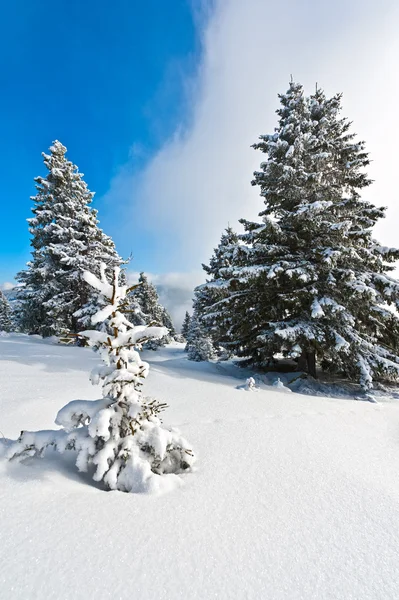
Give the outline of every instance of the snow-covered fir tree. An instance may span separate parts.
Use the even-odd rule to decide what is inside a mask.
[[[12,331],[13,327],[13,322],[11,306],[3,292],[0,289],[0,331],[8,332]]]
[[[232,292],[230,288],[230,273],[233,265],[238,265],[242,259],[242,254],[246,250],[240,243],[239,236],[229,225],[222,235],[219,245],[215,249],[208,265],[203,264],[202,266],[207,275],[207,282],[195,288],[194,309],[205,333],[212,339],[215,346],[219,348],[224,347],[228,344],[233,315],[230,310],[226,310],[229,306]]]
[[[58,412],[56,423],[62,429],[54,431],[22,432],[18,440],[9,447],[7,454],[9,459],[43,456],[49,447],[63,453],[68,450],[76,451],[76,465],[79,471],[85,471],[94,466],[93,480],[104,482],[107,488],[128,492],[156,492],[170,489],[181,482],[175,475],[189,470],[195,459],[190,446],[177,429],[168,429],[162,426],[159,415],[167,406],[154,399],[143,396],[142,391],[143,380],[148,376],[149,365],[141,360],[138,349],[145,340],[162,336],[166,333],[163,327],[134,326],[119,310],[126,301],[127,287],[119,284],[120,278],[119,269],[115,268],[111,283],[107,278],[103,264],[100,279],[91,273],[85,272],[85,281],[96,290],[101,298],[98,312],[91,317],[94,325],[101,324],[100,330],[89,330],[81,333],[102,358],[104,365],[94,370],[91,375],[93,385],[102,381],[103,399],[91,401],[76,400],[69,403]]]
[[[19,293],[19,313],[21,329],[28,332],[38,333],[44,336],[78,331],[87,324],[95,299],[88,285],[82,279],[83,271],[89,269],[98,275],[101,261],[111,268],[122,263],[113,242],[98,226],[97,211],[90,206],[94,195],[88,188],[76,166],[66,158],[66,147],[56,140],[50,148],[50,154],[43,154],[44,163],[48,173],[46,177],[35,178],[37,193],[32,199],[34,203],[33,218],[28,219],[31,236],[32,258],[26,269],[18,274],[17,278],[23,285]]]
[[[163,316],[162,323],[164,327],[166,327],[169,333],[169,335],[173,340],[177,335],[177,333],[174,326],[171,316],[165,307],[162,306],[163,310]]]
[[[398,318],[386,305],[399,306],[399,282],[388,274],[399,257],[399,250],[382,247],[373,237],[373,227],[385,212],[361,198],[360,191],[371,183],[365,172],[369,160],[363,144],[350,131],[350,121],[340,117],[341,95],[328,99],[320,89],[310,98],[305,97],[302,86],[292,82],[287,93],[280,96],[279,123],[274,134],[261,136],[255,148],[266,155],[252,183],[259,186],[266,207],[260,214],[261,222],[242,221],[246,231],[241,237],[241,263],[223,271],[231,292],[226,309],[232,318],[229,335],[232,349],[239,356],[248,358],[250,363],[264,367],[279,353],[299,359],[299,367],[316,376],[316,359],[324,368],[343,373],[360,382],[363,387],[371,387],[373,378],[384,377],[396,378],[399,372],[399,358],[391,330],[398,331]]]
[[[171,342],[176,335],[175,329],[173,325],[172,320],[166,308],[160,304],[158,294],[156,288],[148,279],[144,272],[141,272],[139,278],[139,284],[131,296],[133,301],[136,301],[139,308],[138,314],[135,318],[135,321],[138,325],[143,318],[145,322],[165,327],[167,331],[166,335],[159,339],[155,340],[150,340],[143,346],[147,349],[154,350]]]
[[[187,336],[187,343],[185,349],[188,355],[188,359],[196,362],[207,361],[215,357],[215,351],[212,340],[205,331],[195,310],[190,321],[189,330]]]
[[[181,330],[181,334],[186,341],[187,339],[190,325],[191,317],[188,311],[186,311],[184,319],[182,325]]]

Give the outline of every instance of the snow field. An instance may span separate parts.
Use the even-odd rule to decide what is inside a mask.
[[[168,494],[153,496],[104,491],[86,474],[78,474],[72,457],[57,454],[21,465],[0,461],[0,599],[60,600],[108,599],[173,600],[237,599],[254,600],[397,600],[399,587],[399,485],[397,471],[399,456],[399,405],[394,402],[378,403],[305,396],[262,384],[255,394],[236,389],[249,375],[229,366],[190,362],[178,344],[142,356],[151,366],[144,392],[170,404],[163,422],[179,427],[198,455],[197,471],[180,476],[184,485]],[[53,428],[56,412],[70,400],[100,398],[100,388],[89,385],[88,373],[99,360],[90,350],[53,345],[25,336],[0,337],[0,429],[5,438],[16,438],[22,429]]]

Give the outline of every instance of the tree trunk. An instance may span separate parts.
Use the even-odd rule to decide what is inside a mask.
[[[307,362],[308,372],[312,377],[316,379],[317,378],[316,367],[316,352],[313,350],[307,353]]]
[[[302,352],[298,360],[297,369],[297,371],[300,371],[307,372],[307,355],[306,351],[302,350]]]
[[[314,350],[308,351],[303,350],[298,360],[297,370],[310,374],[313,378],[317,378],[316,367],[316,353]]]

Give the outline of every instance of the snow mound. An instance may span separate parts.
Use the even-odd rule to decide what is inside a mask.
[[[272,384],[273,387],[280,391],[287,392],[289,393],[293,391],[283,383],[280,378],[277,378]]]

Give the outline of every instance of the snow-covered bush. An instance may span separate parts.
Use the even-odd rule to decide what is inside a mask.
[[[88,471],[91,466],[95,468],[93,480],[103,481],[108,488],[128,492],[154,492],[169,489],[181,481],[176,475],[189,470],[195,459],[188,443],[176,429],[168,429],[162,426],[159,415],[167,406],[156,400],[143,396],[141,390],[143,381],[148,375],[149,365],[140,359],[138,347],[147,340],[164,336],[166,332],[164,327],[133,326],[118,309],[125,302],[127,287],[119,284],[119,268],[115,268],[112,283],[108,283],[103,264],[101,279],[88,272],[84,274],[86,282],[99,292],[100,308],[92,318],[93,325],[101,323],[100,330],[87,330],[81,334],[103,359],[104,364],[92,371],[91,380],[94,385],[102,381],[103,398],[95,401],[72,401],[60,410],[55,422],[63,428],[57,431],[22,432],[18,440],[11,445],[7,454],[9,459],[43,455],[49,446],[62,453],[66,450],[73,450],[77,453],[76,464],[80,471]]]
[[[212,342],[210,338],[203,336],[195,339],[187,343],[187,353],[188,359],[197,362],[208,361],[215,357],[214,349]]]
[[[185,349],[188,355],[188,359],[197,362],[208,361],[215,357],[214,347],[211,339],[204,331],[197,314],[194,312],[190,322],[190,325]]]
[[[253,377],[249,377],[246,381],[246,387],[247,391],[252,391],[256,390],[256,383],[254,378]]]

